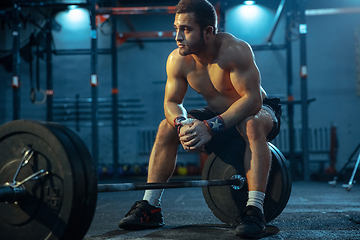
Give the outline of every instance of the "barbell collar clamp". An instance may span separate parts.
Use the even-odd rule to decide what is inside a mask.
[[[232,188],[236,190],[240,190],[243,186],[246,181],[246,178],[240,175],[234,175],[230,178],[233,179],[238,179],[240,180],[240,184],[236,185],[235,184],[230,186],[232,187]]]

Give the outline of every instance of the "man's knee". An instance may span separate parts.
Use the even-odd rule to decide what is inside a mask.
[[[251,116],[243,121],[238,128],[240,132],[244,139],[248,141],[261,139],[264,138],[266,139],[267,131],[263,121],[256,116]]]
[[[164,121],[163,119],[159,125],[159,126],[156,138],[157,141],[161,140],[165,141],[169,141],[173,140],[174,142],[178,142],[178,136],[174,127],[170,124],[168,122],[165,118]]]

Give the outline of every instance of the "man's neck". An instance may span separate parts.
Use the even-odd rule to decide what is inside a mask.
[[[192,53],[193,58],[198,62],[203,65],[206,65],[214,63],[216,60],[219,48],[219,45],[216,40],[217,39],[217,35],[213,35],[206,43],[206,44],[203,50],[202,49],[199,53],[193,54]]]

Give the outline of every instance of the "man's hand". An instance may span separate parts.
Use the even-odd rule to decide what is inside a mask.
[[[197,151],[204,151],[204,145],[212,138],[211,134],[210,134],[207,126],[203,122],[196,119],[195,119],[191,122],[183,125],[180,129],[179,138],[182,145],[185,150],[190,152]]]

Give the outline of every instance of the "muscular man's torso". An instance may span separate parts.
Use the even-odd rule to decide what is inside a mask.
[[[186,78],[190,86],[197,92],[202,95],[204,99],[212,109],[219,113],[223,112],[234,102],[240,98],[239,94],[235,90],[230,80],[230,72],[220,68],[217,63],[211,64],[207,66],[202,66],[194,60],[194,61],[191,68],[190,68]]]
[[[181,71],[190,87],[203,96],[204,99],[212,109],[219,113],[221,113],[228,109],[231,105],[241,97],[237,91],[236,91],[230,78],[229,62],[229,60],[226,55],[228,44],[234,44],[234,38],[227,35],[218,34],[218,36],[220,43],[216,59],[210,64],[203,64],[198,61],[191,55],[181,56],[177,53],[181,60]],[[263,91],[263,97],[266,95]]]

